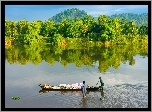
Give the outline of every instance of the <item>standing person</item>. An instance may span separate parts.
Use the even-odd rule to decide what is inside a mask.
[[[81,87],[82,93],[84,98],[85,96],[86,98],[86,89],[87,85],[86,87],[85,82],[84,80],[83,83]]]
[[[101,78],[102,77],[99,77],[101,85],[100,88],[101,89],[103,90],[104,83],[103,82]]]

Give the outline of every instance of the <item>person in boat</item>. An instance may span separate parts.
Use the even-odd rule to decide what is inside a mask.
[[[99,86],[102,91],[103,89],[104,84],[102,79],[100,78],[102,77],[99,77],[101,86]]]
[[[86,91],[87,93],[86,87],[88,86],[85,85],[85,81],[83,81],[83,83],[81,87],[82,93],[84,98],[85,96],[86,98]]]

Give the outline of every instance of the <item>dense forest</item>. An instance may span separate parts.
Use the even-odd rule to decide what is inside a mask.
[[[74,45],[78,46],[83,44],[87,42],[87,44],[96,45],[97,42],[103,44],[101,43],[116,44],[126,44],[131,42],[132,43],[148,43],[148,26],[147,26],[143,23],[140,27],[136,25],[136,22],[132,20],[130,21],[124,18],[123,19],[116,16],[112,16],[111,19],[109,16],[105,15],[100,15],[97,19],[97,20],[93,17],[89,15],[83,11],[79,11],[81,10],[75,8],[73,9],[68,9],[68,10],[58,14],[54,16],[46,21],[43,22],[39,20],[35,21],[29,22],[26,20],[15,21],[5,20],[5,39],[6,45],[13,44],[11,43],[17,44],[15,43],[34,44],[45,44],[47,43],[56,44],[60,46],[65,47],[72,45]],[[144,20],[140,19],[144,22],[146,17],[144,15]],[[61,21],[59,22],[54,22],[56,21]]]

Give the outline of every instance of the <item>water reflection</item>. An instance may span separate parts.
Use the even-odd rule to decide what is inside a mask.
[[[76,49],[78,48],[72,49],[64,49],[60,47],[56,46],[29,46],[25,45],[23,46],[14,46],[10,48],[5,48],[5,60],[6,60],[11,64],[18,64],[25,65],[30,62],[36,65],[40,64],[43,60],[47,62],[48,64],[53,65],[57,62],[58,62],[65,67],[67,67],[70,63],[74,63],[77,67],[82,67],[82,65],[85,65],[86,67],[90,66],[94,67],[97,62],[99,63],[98,68],[99,72],[105,72],[111,67],[115,68],[113,69],[118,69],[120,65],[120,63],[126,64],[128,61],[130,66],[135,64],[135,61],[134,56],[138,54],[139,54],[144,57],[148,55],[148,46],[146,45],[136,45],[114,46],[106,48],[107,47],[96,47],[86,48]]]
[[[45,90],[40,90],[39,93],[40,95],[45,93],[52,92],[57,92],[64,95],[65,94],[73,94],[77,96],[82,96],[82,92],[80,91],[59,91]],[[89,94],[90,91],[87,91],[86,94]]]
[[[87,104],[87,99],[86,98],[82,98],[82,108],[86,108]]]
[[[26,108],[33,107],[51,108],[58,107],[73,107],[88,108],[95,107],[104,108],[117,107],[119,108],[121,104],[129,104],[125,107],[148,107],[147,103],[148,99],[148,60],[147,56],[148,52],[146,45],[136,45],[134,46],[128,45],[126,46],[115,46],[107,48],[95,47],[90,48],[74,49],[63,49],[56,46],[14,46],[11,48],[5,48],[5,55],[6,61],[5,68],[6,78],[5,82],[6,94],[6,107],[22,107]],[[46,83],[54,85],[61,83],[66,84],[79,83],[85,80],[87,83],[87,85],[96,86],[98,79],[102,74],[102,79],[105,84],[104,91],[93,92],[87,91],[87,95],[86,99],[82,99],[82,91],[61,91],[55,92],[47,90],[41,90],[37,85],[41,83]],[[14,103],[10,98],[15,95],[21,97],[20,103]],[[127,85],[127,84],[140,85],[137,87]],[[137,100],[141,102],[137,102],[140,105],[135,105]],[[142,59],[140,56],[147,57]],[[123,86],[124,83],[128,86]],[[82,105],[77,105],[81,102]],[[84,67],[87,66],[88,70]],[[113,85],[119,85],[116,87]],[[143,84],[143,87],[139,86]],[[113,104],[113,102],[116,98],[116,100]],[[95,97],[98,95],[100,97]],[[25,65],[27,66],[20,66]],[[105,73],[98,73],[103,72]]]
[[[104,91],[102,90],[100,90],[101,94],[100,100],[102,100],[104,97]]]

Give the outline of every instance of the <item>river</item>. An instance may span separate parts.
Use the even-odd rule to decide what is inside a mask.
[[[134,53],[126,58],[127,61],[124,63],[122,59],[123,55],[119,52],[115,51],[115,56],[110,52],[114,51],[108,50],[110,53],[106,58],[102,58],[107,50],[101,53],[102,55],[96,50],[87,52],[76,53],[81,51],[80,50],[69,52],[65,50],[56,53],[50,50],[49,50],[52,54],[45,53],[40,51],[48,51],[35,49],[29,53],[28,50],[33,48],[26,49],[25,52],[23,49],[19,50],[21,48],[10,48],[5,51],[5,88],[5,108],[138,108],[148,108],[148,56],[143,56],[139,53]],[[81,83],[85,80],[87,85],[95,86],[99,80],[99,77],[101,77],[104,83],[104,90],[102,93],[99,91],[93,92],[88,92],[86,98],[83,98],[81,92],[74,92],[42,91],[38,85],[47,83],[52,85],[63,84],[68,84]],[[106,61],[110,59],[108,56],[121,57],[121,61],[119,58],[113,58],[112,61]],[[13,95],[14,96],[20,97],[20,100],[12,100]],[[132,62],[128,61],[132,59]],[[111,63],[117,63],[115,65]],[[48,62],[49,58],[51,61]],[[43,54],[47,54],[48,58],[47,56]],[[83,58],[84,54],[86,56]]]

